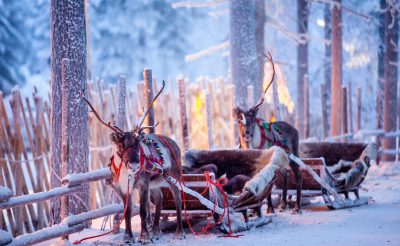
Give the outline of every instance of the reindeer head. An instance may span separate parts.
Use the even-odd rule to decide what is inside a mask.
[[[274,80],[275,74],[274,64],[272,58],[271,54],[269,52],[269,56],[267,56],[272,65],[273,70],[273,74],[271,79],[267,87],[263,92],[258,102],[252,107],[247,110],[244,110],[239,107],[234,107],[233,112],[237,120],[238,124],[240,141],[241,147],[245,149],[249,149],[254,136],[254,129],[256,125],[256,120],[258,112],[260,107],[264,101],[264,96],[267,91]]]
[[[130,165],[139,164],[139,154],[140,142],[144,136],[143,130],[157,127],[158,123],[153,126],[142,126],[145,118],[149,112],[154,103],[163,90],[165,86],[165,81],[163,81],[162,87],[152,101],[148,106],[146,111],[133,130],[125,132],[117,126],[113,125],[109,122],[107,123],[103,121],[89,101],[88,99],[83,96],[83,92],[81,95],[82,99],[86,102],[94,114],[97,119],[104,125],[109,128],[113,131],[110,135],[110,141],[114,144],[117,155],[121,162],[127,167],[132,168],[132,166]],[[116,175],[115,170],[112,169],[113,175]]]

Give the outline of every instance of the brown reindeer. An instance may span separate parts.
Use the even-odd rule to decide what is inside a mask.
[[[125,231],[124,240],[129,241],[133,241],[133,236],[131,226],[131,220],[132,204],[130,195],[133,188],[137,188],[139,192],[140,202],[140,207],[139,212],[141,220],[141,230],[139,241],[143,244],[150,243],[151,239],[148,226],[151,227],[151,223],[149,205],[149,194],[155,204],[155,211],[153,225],[153,234],[157,239],[161,231],[159,225],[162,201],[162,194],[160,188],[166,181],[163,175],[170,175],[177,179],[181,179],[181,161],[180,150],[177,144],[171,139],[165,136],[154,134],[147,134],[142,131],[147,128],[155,128],[157,124],[153,126],[142,126],[144,119],[157,98],[165,87],[164,80],[162,87],[150,104],[140,122],[132,131],[124,132],[119,128],[103,121],[88,100],[82,94],[82,97],[91,109],[98,120],[113,131],[109,137],[116,148],[110,160],[110,168],[113,174],[112,181],[113,188],[118,192],[126,207],[125,220]],[[182,206],[181,194],[178,188],[172,184],[168,183],[174,198],[176,208],[177,222],[175,237],[180,239],[184,239],[184,232],[182,226],[182,221],[181,204]]]
[[[238,122],[240,142],[240,147],[243,149],[262,149],[269,148],[272,146],[279,146],[286,150],[287,153],[292,153],[298,157],[299,136],[298,132],[295,128],[286,122],[280,121],[270,123],[260,118],[257,118],[258,111],[260,106],[264,100],[264,95],[274,80],[275,74],[274,64],[270,53],[268,58],[272,65],[273,71],[273,75],[269,84],[263,93],[256,105],[247,110],[244,110],[239,107],[234,107],[234,114]],[[294,212],[301,212],[301,191],[302,185],[301,174],[298,166],[291,160],[290,166],[294,173],[296,181],[297,197]],[[281,205],[280,204],[281,210],[285,209],[287,205],[286,199],[287,195],[288,176],[285,168],[281,172],[284,180],[284,184]],[[267,212],[274,212],[271,200],[271,195],[268,196],[268,208]]]

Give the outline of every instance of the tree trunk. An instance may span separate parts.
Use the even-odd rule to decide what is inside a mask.
[[[61,144],[62,128],[61,124],[62,120],[61,111],[61,62],[62,58],[70,58],[70,67],[71,83],[69,89],[74,106],[70,108],[71,124],[71,131],[69,134],[69,145],[75,147],[70,149],[71,163],[71,172],[88,172],[88,113],[86,105],[79,98],[80,92],[86,89],[86,40],[85,13],[84,0],[69,1],[55,0],[51,0],[50,13],[50,24],[51,72],[51,101],[52,105],[51,118],[51,163],[52,167],[51,178],[51,184],[52,188],[61,186]],[[73,197],[69,200],[70,212],[76,214],[84,211],[89,203],[89,191],[86,191]],[[53,198],[51,201],[51,224],[56,224],[60,223],[60,198]]]
[[[258,67],[259,71],[258,73],[259,77],[258,78],[258,82],[254,84],[254,91],[253,96],[254,100],[252,101],[256,102],[261,95],[263,90],[264,68],[265,59],[264,58],[265,49],[264,44],[264,36],[265,14],[265,0],[255,0],[255,26],[256,24],[255,30],[256,48],[256,52],[258,59]]]
[[[331,116],[330,123],[331,121],[330,135],[333,136],[341,134],[340,120],[341,116],[340,112],[341,98],[342,70],[342,54],[341,15],[341,10],[340,6],[341,4],[341,0],[334,0],[334,4],[332,10],[332,48],[331,46],[332,54],[331,91]]]
[[[306,36],[308,31],[308,8],[306,0],[297,0],[297,14],[298,22],[297,29],[299,34],[301,38],[302,43],[299,43],[297,49],[297,114],[296,121],[297,128],[300,134],[300,138],[305,138],[304,121],[305,112],[304,97],[304,82],[308,74],[308,41]]]
[[[385,81],[384,75],[385,53],[385,37],[386,17],[385,10],[387,7],[386,0],[380,0],[379,19],[379,25],[378,30],[379,34],[378,53],[378,70],[377,93],[377,112],[381,112],[377,116],[378,120],[377,121],[378,123],[377,128],[380,129],[382,128],[383,116],[382,112],[383,112],[384,83]]]
[[[326,92],[326,109],[325,113],[328,120],[329,112],[330,114],[331,100],[331,52],[332,54],[331,43],[327,41],[331,40],[332,23],[331,22],[331,6],[330,4],[326,4],[324,8],[324,21],[325,19],[324,36],[325,41],[324,46],[325,46],[324,69],[324,84],[325,84],[324,88]],[[329,132],[330,126],[329,119],[327,122],[326,134],[330,133]]]
[[[398,76],[397,71],[398,53],[397,49],[398,45],[398,15],[398,11],[392,6],[388,6],[388,10],[386,13],[386,18],[387,22],[386,29],[386,38],[385,42],[386,48],[386,52],[384,74],[385,75],[384,98],[384,128],[385,132],[396,131],[397,111],[397,82]],[[395,149],[396,145],[396,138],[385,138],[383,142],[383,149]],[[395,155],[384,155],[383,158],[384,161],[395,161]]]
[[[258,58],[256,53],[255,20],[255,11],[254,0],[232,0],[230,3],[230,46],[231,68],[231,73],[232,81],[235,86],[235,104],[243,109],[247,109],[247,86],[252,85],[256,88],[255,84],[258,82],[259,75],[258,73],[259,69]],[[257,97],[258,93],[254,93],[255,97]],[[254,100],[257,101],[258,98]]]

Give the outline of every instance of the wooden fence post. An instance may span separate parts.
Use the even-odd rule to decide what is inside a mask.
[[[360,87],[358,87],[357,90],[357,96],[356,94],[357,98],[357,131],[360,131],[361,129],[361,94],[362,92]]]
[[[71,167],[69,161],[70,147],[69,135],[71,130],[70,127],[71,121],[69,112],[70,100],[71,100],[69,86],[71,82],[70,71],[70,59],[66,58],[62,58],[62,68],[61,72],[62,80],[62,88],[61,86],[62,94],[62,103],[61,107],[62,117],[62,130],[61,153],[61,178],[67,176]],[[61,220],[64,220],[69,215],[70,211],[69,204],[70,196],[66,195],[61,197]],[[64,235],[62,239],[68,239],[68,235]]]
[[[208,137],[209,150],[210,149],[214,149],[213,129],[212,122],[212,116],[211,99],[210,94],[206,94],[206,103],[207,119]]]
[[[310,123],[310,119],[309,106],[310,102],[309,95],[309,84],[308,75],[304,75],[303,91],[304,95],[304,102],[303,107],[304,105],[304,114],[303,119],[304,117],[303,128],[303,135],[304,139],[307,139],[309,136],[310,126],[309,128]]]
[[[124,75],[120,75],[118,82],[118,117],[117,125],[123,130],[125,130],[126,122],[126,104],[125,106],[126,98],[126,78]]]
[[[88,163],[89,148],[88,147],[88,111],[86,104],[80,99],[80,94],[86,87],[86,81],[77,83],[76,78],[73,77],[72,68],[72,62],[67,58],[63,58],[61,62],[61,77],[62,87],[61,85],[62,113],[62,124],[61,128],[62,132],[62,146],[61,154],[65,157],[62,160],[62,176],[72,173],[76,173],[87,172],[89,168]],[[82,192],[81,193],[68,196],[68,209],[69,214],[78,214],[89,210],[89,196],[90,192],[89,185],[85,184]]]
[[[352,100],[352,84],[353,83],[349,82],[348,95],[348,100],[349,116],[350,131],[351,133],[355,132],[353,130],[353,117]]]
[[[187,118],[186,107],[186,101],[185,82],[183,78],[179,78],[178,81],[179,94],[180,114],[182,130],[182,150],[180,150],[184,153],[189,147],[189,134]]]
[[[146,110],[148,106],[149,107],[151,102],[153,98],[153,87],[152,70],[145,67],[143,75],[144,76],[145,92],[145,104]],[[147,117],[147,122],[146,120],[148,126],[151,126],[155,124],[154,115],[154,107],[151,107],[151,108]],[[149,133],[154,133],[155,131],[155,129],[154,128],[150,128],[149,131]]]
[[[342,94],[341,92],[342,98],[342,125],[341,130],[342,128],[342,133],[343,135],[347,133],[348,133],[347,118],[347,89],[346,87],[342,87]],[[343,138],[343,142],[347,142],[347,138]]]
[[[321,105],[322,113],[321,111],[322,119],[322,138],[325,139],[326,139],[328,132],[328,123],[327,114],[328,116],[327,110],[327,106],[326,102],[327,100],[327,96],[325,88],[325,84],[324,86],[323,82],[320,86],[321,100]]]
[[[229,91],[230,105],[230,109],[229,107],[230,113],[230,118],[231,136],[231,146],[235,146],[239,144],[238,137],[239,135],[237,122],[234,114],[233,109],[235,106],[235,87],[234,85],[230,85]]]

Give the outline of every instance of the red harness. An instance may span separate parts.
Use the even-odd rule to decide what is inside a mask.
[[[115,163],[114,158],[114,154],[110,159],[111,163],[111,167],[114,171],[116,173],[116,177],[114,177],[114,181],[117,182],[119,181],[120,174],[122,167],[122,163],[121,161],[118,167],[117,166]]]
[[[256,123],[259,128],[261,136],[261,140],[258,149],[263,149],[264,147],[266,142],[268,142],[270,146],[267,147],[276,146],[283,148],[287,153],[289,151],[289,147],[281,141],[280,142],[280,138],[275,135],[276,134],[273,130],[270,123],[267,124],[267,127],[264,127],[264,125],[262,119],[258,118],[256,118]],[[268,137],[265,130],[266,130],[271,133],[272,137],[272,139]]]

